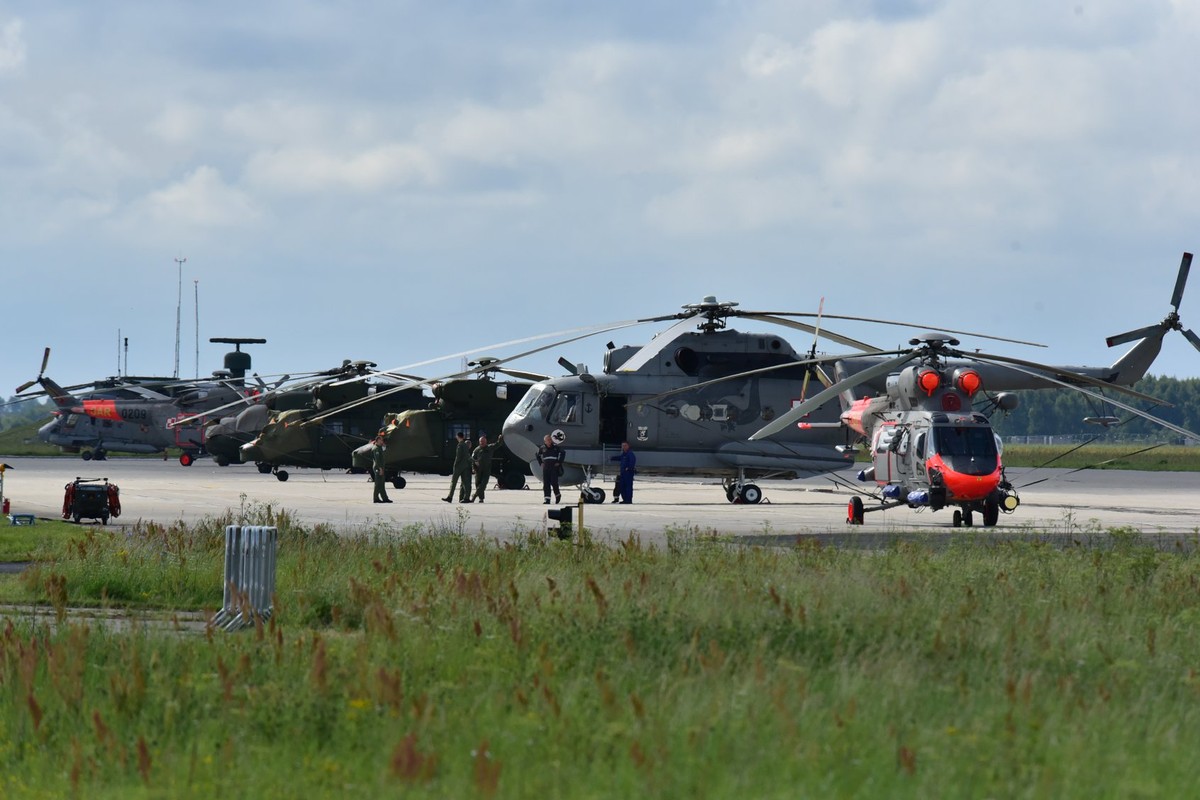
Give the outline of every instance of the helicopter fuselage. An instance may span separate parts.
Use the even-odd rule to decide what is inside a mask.
[[[672,476],[805,477],[843,468],[852,462],[853,454],[838,448],[846,440],[833,411],[824,413],[805,428],[795,427],[769,441],[747,442],[748,435],[801,400],[808,367],[793,366],[703,386],[696,385],[758,368],[785,364],[803,359],[786,341],[775,335],[722,330],[683,334],[667,349],[632,372],[621,372],[621,366],[638,352],[638,347],[611,348],[606,355],[603,375],[585,372],[536,383],[504,423],[505,442],[518,457],[532,462],[545,436],[559,429],[565,434],[566,467],[562,483],[579,483],[608,466],[627,440],[637,453],[639,473]]]

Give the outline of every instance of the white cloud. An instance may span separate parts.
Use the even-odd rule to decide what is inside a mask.
[[[372,192],[397,188],[430,186],[438,180],[438,167],[428,153],[419,147],[405,144],[387,144],[348,154],[338,154],[310,147],[295,147],[256,153],[248,161],[245,176],[248,184],[273,192],[303,191],[313,193],[334,190],[360,192]]]
[[[239,228],[253,224],[261,215],[254,203],[245,193],[225,183],[216,169],[201,165],[179,181],[164,188],[150,193],[135,205],[127,224],[142,224],[147,226],[147,231],[167,231]]]
[[[23,22],[18,19],[6,22],[0,30],[0,74],[18,71],[25,65],[27,50],[23,37]]]

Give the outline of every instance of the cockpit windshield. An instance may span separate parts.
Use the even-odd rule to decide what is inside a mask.
[[[941,456],[949,468],[960,473],[970,475],[981,475],[990,474],[997,468],[998,458],[995,435],[989,426],[970,426],[944,425],[933,428],[933,442],[934,452]]]
[[[537,412],[544,417],[546,411],[552,403],[556,393],[554,389],[545,384],[534,384],[527,392],[515,408],[512,414],[517,417],[526,417]]]

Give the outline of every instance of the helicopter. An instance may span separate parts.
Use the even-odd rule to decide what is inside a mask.
[[[367,361],[346,361],[341,369],[328,371],[329,378],[317,384],[293,389],[276,398],[276,410],[264,414],[246,408],[233,424],[235,428],[252,429],[259,419],[262,423],[249,442],[239,445],[237,461],[254,461],[260,473],[272,473],[280,481],[288,481],[289,473],[283,466],[329,469],[355,469],[352,454],[355,449],[374,437],[387,412],[422,407],[428,402],[421,388],[409,387],[399,392],[376,396],[385,387],[363,381],[345,382],[348,376],[372,376],[375,363]],[[324,415],[319,424],[304,424],[317,415]]]
[[[449,475],[454,461],[457,434],[461,433],[471,442],[481,433],[499,431],[504,421],[529,389],[532,379],[542,379],[547,376],[502,368],[496,358],[484,357],[468,365],[477,369],[475,379],[456,378],[435,382],[431,388],[434,400],[429,407],[388,414],[381,432],[385,442],[385,477],[398,490],[407,485],[400,470]],[[520,489],[525,487],[527,477],[532,474],[528,462],[515,457],[505,445],[495,450],[492,470],[501,489]],[[370,467],[370,441],[354,452],[354,466],[365,469]],[[498,371],[522,379],[517,381],[496,380]]]
[[[720,478],[728,502],[758,504],[764,495],[754,479],[806,477],[835,471],[852,464],[854,457],[836,407],[811,408],[802,428],[791,424],[768,439],[749,435],[804,402],[808,384],[815,379],[824,386],[879,366],[884,355],[880,349],[821,328],[824,319],[859,320],[921,329],[926,326],[897,321],[807,312],[746,311],[710,296],[672,316],[680,320],[642,347],[608,345],[601,374],[593,374],[583,365],[559,360],[569,375],[535,383],[504,424],[505,443],[520,458],[532,461],[545,435],[557,430],[565,432],[566,467],[560,482],[580,485],[584,502],[604,502],[605,491],[590,484],[618,452],[623,440],[637,449],[639,472],[667,476],[688,475]],[[1066,383],[1094,380],[1127,387],[1143,377],[1160,350],[1163,336],[1178,321],[1168,317],[1168,322],[1130,333],[1138,342],[1108,367],[1023,367],[1019,360],[985,363],[964,353],[962,366],[971,366],[993,393],[986,400],[1000,410],[1016,406],[1015,390],[1053,388]],[[812,332],[814,346],[803,356],[777,335],[739,332],[727,327],[733,316]],[[826,338],[861,351],[857,354],[817,357],[817,338]],[[887,374],[874,372],[865,380],[865,390],[885,392]],[[1175,298],[1181,296],[1186,273],[1180,273]],[[1029,345],[1019,340],[988,336],[984,338]],[[945,330],[945,334],[969,335],[965,331]],[[815,317],[815,325],[800,321]]]
[[[975,511],[980,513],[984,527],[996,526],[1000,513],[1013,513],[1021,503],[1017,492],[1006,476],[1002,460],[1002,440],[992,429],[989,418],[972,407],[974,398],[984,391],[984,381],[975,363],[996,363],[1040,377],[1067,389],[1079,391],[1190,437],[1199,436],[1119,401],[1082,387],[1087,385],[1157,403],[1155,398],[1096,378],[1024,360],[972,352],[967,366],[949,360],[967,355],[957,349],[960,340],[944,334],[928,333],[910,340],[911,349],[831,385],[751,435],[752,442],[790,429],[837,396],[841,401],[840,423],[869,442],[872,464],[858,473],[858,481],[877,484],[879,505],[866,507],[860,494],[850,497],[846,521],[854,526],[863,524],[865,513],[904,506],[937,510],[953,506],[952,527],[973,526]],[[886,376],[886,390],[879,396],[856,398],[852,390],[880,376]]]
[[[245,407],[236,413],[210,420],[205,423],[207,448],[219,467],[244,462],[243,446],[255,440],[267,425],[272,423],[286,412],[304,410],[314,413],[346,399],[359,396],[366,397],[369,391],[349,392],[324,389],[325,385],[351,375],[369,375],[376,364],[366,360],[353,361],[347,359],[340,366],[313,374],[312,378],[276,388],[263,394],[257,403]],[[258,469],[264,474],[272,471],[272,464],[258,461]],[[311,443],[306,439],[303,446],[310,447]],[[221,406],[212,412],[226,410]],[[343,419],[341,427],[346,427]]]
[[[212,380],[182,382],[174,378],[119,376],[63,388],[45,375],[51,349],[46,347],[38,376],[16,388],[18,395],[37,384],[55,403],[54,418],[39,429],[39,438],[68,452],[78,452],[84,460],[104,460],[110,451],[145,454],[163,452],[169,447],[178,447],[183,451],[178,460],[185,467],[206,453],[203,415],[208,410],[230,401],[252,402],[262,389],[245,387],[245,376],[251,365],[251,356],[240,349],[242,345],[266,343],[266,339],[230,338],[210,338],[213,343],[233,343],[236,350],[225,355],[223,370],[215,372]],[[70,392],[87,388],[87,393],[77,396]]]

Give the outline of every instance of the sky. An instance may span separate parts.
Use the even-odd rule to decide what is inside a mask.
[[[1045,343],[1045,350],[964,339],[964,345],[1054,364],[1103,365],[1117,359],[1103,338],[1165,317],[1182,252],[1200,247],[1200,71],[1195,66],[1200,4],[1177,0],[871,1],[696,0],[583,3],[555,0],[198,3],[0,2],[0,297],[4,299],[0,395],[36,376],[44,347],[53,348],[47,374],[64,385],[116,374],[174,374],[179,315],[179,375],[210,374],[228,348],[209,337],[258,337],[253,368],[264,375],[326,369],[353,358],[395,368],[468,351],[502,357],[532,346],[492,346],[553,331],[673,313],[709,294],[751,310],[824,312],[913,322],[920,330],[848,322],[828,328],[889,349],[925,329],[952,328]],[[659,322],[552,348],[513,366],[559,375],[559,356],[600,369],[605,341],[640,345],[671,323]],[[1200,353],[1171,332],[1152,374],[1200,377]],[[1184,325],[1200,327],[1200,285],[1194,285],[1180,306]],[[421,375],[453,372],[462,357],[422,367]],[[783,330],[798,351],[812,345],[807,333]]]

